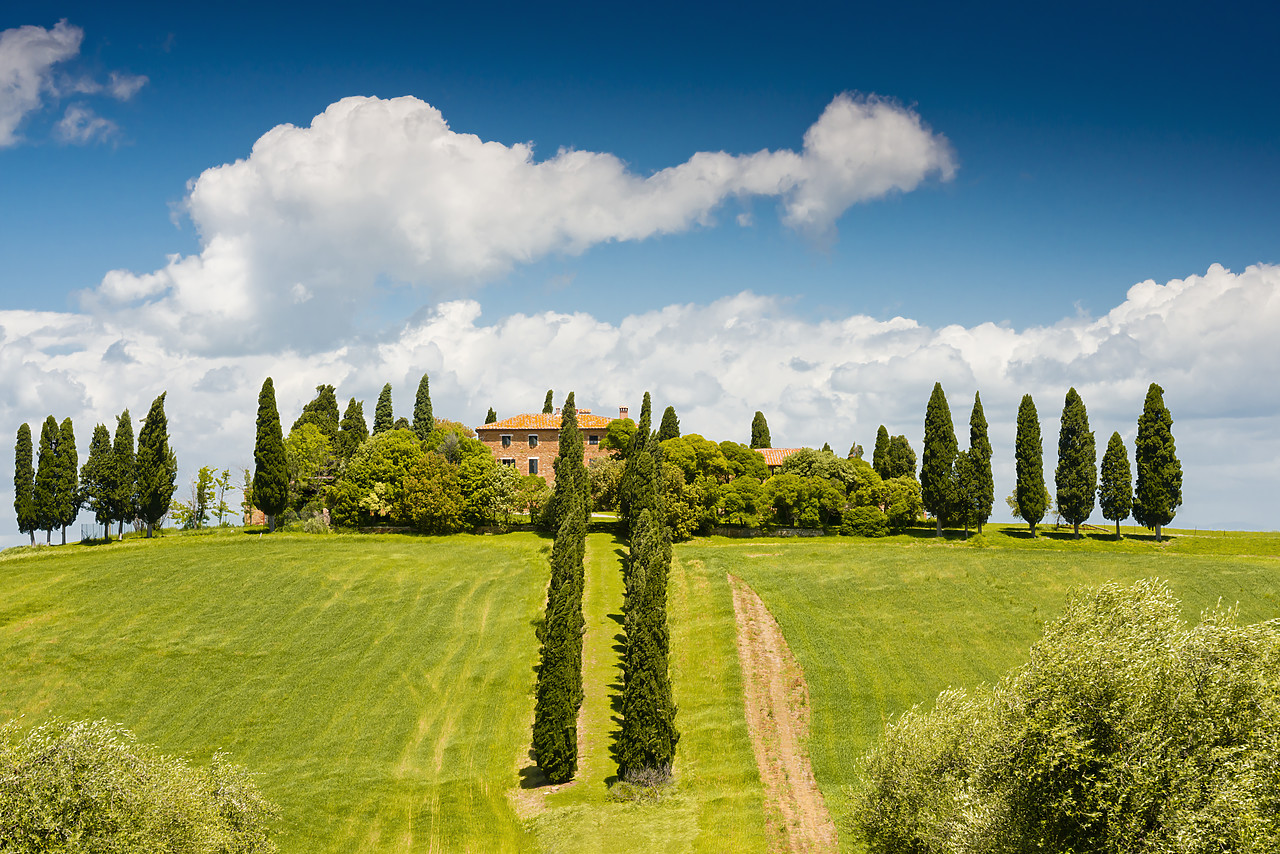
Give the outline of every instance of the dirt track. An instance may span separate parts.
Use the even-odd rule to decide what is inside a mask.
[[[765,791],[767,824],[773,850],[787,852],[836,852],[837,832],[814,777],[806,747],[809,722],[808,694],[802,673],[791,653],[777,623],[757,594],[742,580],[729,575],[737,626],[737,644],[743,672],[746,712],[754,751]]]

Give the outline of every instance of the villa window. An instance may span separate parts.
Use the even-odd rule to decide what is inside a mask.
[[[538,475],[538,458],[531,458],[528,460],[529,474],[532,475]]]
[[[503,448],[507,448],[511,446],[512,442],[512,436],[508,434],[501,435],[501,445]]]
[[[531,449],[538,446],[538,436],[535,434],[529,434],[528,437],[528,445]]]
[[[590,435],[588,438],[588,444],[596,447],[599,443],[599,435]]]

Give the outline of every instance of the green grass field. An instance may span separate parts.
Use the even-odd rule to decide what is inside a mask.
[[[1159,545],[1143,535],[1115,543],[1107,533],[1075,541],[1052,533],[1034,541],[1023,537],[1021,528],[988,525],[983,547],[960,542],[957,534],[939,542],[924,530],[876,541],[840,538],[813,540],[703,540],[680,547],[680,560],[711,576],[733,573],[749,582],[774,613],[805,674],[810,692],[812,715],[811,751],[816,778],[839,822],[844,786],[854,779],[856,757],[875,740],[889,717],[917,703],[930,704],[944,688],[994,682],[1007,670],[1025,661],[1030,645],[1040,637],[1044,622],[1057,617],[1071,588],[1157,577],[1167,580],[1191,621],[1221,598],[1226,604],[1239,603],[1241,620],[1251,622],[1280,617],[1280,534],[1181,534]],[[850,845],[842,832],[842,849]]]

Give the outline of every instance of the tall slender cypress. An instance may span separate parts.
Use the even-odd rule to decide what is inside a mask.
[[[562,410],[557,455],[553,463],[555,478],[554,490],[542,513],[542,525],[552,531],[559,531],[565,513],[571,508],[589,518],[590,506],[590,481],[584,461],[583,437],[578,423],[574,392],[569,392]]]
[[[270,533],[275,531],[275,516],[285,509],[288,499],[288,475],[283,440],[272,378],[268,377],[264,382],[259,396],[256,429],[255,454],[255,467],[252,492],[254,505],[266,515]]]
[[[1015,448],[1016,481],[1015,496],[1020,517],[1029,524],[1031,536],[1036,537],[1036,526],[1043,518],[1048,506],[1049,496],[1044,480],[1043,467],[1043,448],[1038,414],[1031,395],[1025,394],[1018,409]]]
[[[1090,429],[1085,405],[1074,388],[1069,388],[1061,417],[1057,467],[1055,472],[1056,502],[1062,518],[1073,525],[1074,537],[1079,539],[1079,525],[1086,521],[1094,508],[1097,484],[1096,449],[1094,437]]]
[[[124,523],[136,521],[140,516],[137,497],[137,473],[133,431],[130,412],[127,407],[118,418],[112,446],[111,465],[109,469],[112,518],[118,522],[118,536],[122,541]]]
[[[554,412],[553,389],[548,389],[544,401],[542,412],[544,414],[551,414]]]
[[[1133,504],[1133,516],[1140,524],[1155,530],[1158,543],[1162,537],[1162,527],[1172,521],[1182,501],[1182,470],[1171,431],[1172,417],[1163,400],[1163,388],[1155,383],[1151,383],[1146,396],[1143,411],[1139,419],[1135,448],[1137,480]]]
[[[107,537],[110,537],[110,525],[113,520],[110,471],[112,450],[110,432],[105,425],[97,424],[94,430],[87,459],[80,473],[80,491],[87,507],[93,514],[97,523],[103,525]]]
[[[374,421],[372,432],[375,435],[394,429],[394,418],[392,400],[392,390],[391,383],[386,383],[381,391],[376,403]]]
[[[973,469],[974,495],[974,516],[978,532],[982,533],[982,526],[990,517],[994,503],[994,484],[992,468],[992,450],[988,434],[988,428],[979,394],[975,391],[975,398],[970,420],[970,463]]]
[[[936,517],[936,536],[940,536],[942,528],[950,507],[954,463],[959,450],[950,410],[941,383],[935,383],[926,411],[920,480],[923,507]]]
[[[166,393],[162,392],[153,402],[138,434],[137,466],[138,504],[141,518],[145,524],[148,539],[153,536],[155,525],[160,522],[169,511],[176,485],[177,459],[170,446],[164,404]],[[276,426],[279,431],[279,421],[277,415]]]
[[[883,424],[878,427],[872,458],[872,467],[882,479],[889,479],[889,450],[890,438],[886,428]]]
[[[33,490],[34,507],[38,528],[46,531],[46,544],[51,543],[51,535],[53,528],[60,524],[57,504],[60,473],[57,451],[59,436],[58,424],[52,415],[48,415],[42,425],[37,456],[36,471]]]
[[[78,515],[82,501],[79,486],[79,472],[78,455],[72,420],[67,416],[60,425],[57,449],[58,468],[57,507],[57,522],[61,530],[61,543],[66,545],[66,528],[74,522]]]
[[[417,391],[413,413],[412,429],[419,439],[425,441],[435,428],[435,422],[429,390],[429,381],[428,374],[424,372],[421,378]]]
[[[489,407],[484,424],[489,424],[496,423],[497,419],[497,414],[493,407]]]
[[[642,472],[646,462],[639,459],[638,450],[648,447],[651,437],[651,395],[646,391],[643,398],[638,425],[632,439],[631,447],[628,451],[623,473],[619,487],[619,513],[629,532],[639,511],[633,512],[632,506],[638,496],[641,485],[651,476],[651,472]],[[649,458],[646,463],[651,466],[653,460]]]
[[[308,423],[315,424],[327,438],[331,440],[337,435],[340,428],[338,407],[336,397],[336,391],[333,385],[316,385],[317,397],[305,405],[301,414],[291,427],[291,432]]]
[[[771,448],[771,438],[769,428],[764,414],[760,411],[756,411],[752,421],[750,447],[754,449]]]
[[[897,435],[890,438],[888,448],[886,466],[888,470],[888,478],[907,476],[916,479],[916,455],[905,435]]]
[[[15,496],[14,505],[19,533],[29,533],[31,544],[35,545],[35,531],[38,525],[38,518],[35,511],[34,492],[35,473],[33,463],[33,446],[30,426],[24,422],[18,429],[15,448],[14,491]]]
[[[664,411],[658,431],[658,441],[664,441],[674,438],[678,438],[681,434],[679,420],[673,406],[668,406]]]
[[[1104,518],[1116,522],[1116,538],[1121,539],[1120,522],[1129,516],[1132,506],[1132,476],[1126,449],[1119,433],[1114,431],[1102,459],[1098,491],[1099,504]]]
[[[349,460],[356,450],[369,436],[368,426],[363,413],[363,402],[351,397],[342,418],[335,448],[335,455],[344,461]]]

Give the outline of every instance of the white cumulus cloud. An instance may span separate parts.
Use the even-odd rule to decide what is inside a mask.
[[[83,36],[82,29],[70,25],[64,19],[50,29],[29,25],[0,31],[0,148],[12,146],[18,142],[17,130],[24,118],[41,107],[45,96],[53,87],[52,66],[77,55]]]
[[[886,100],[840,95],[807,131],[800,151],[698,152],[681,164],[644,176],[610,153],[564,150],[537,161],[531,143],[508,145],[452,130],[438,110],[416,98],[350,97],[333,104],[306,127],[280,125],[260,137],[247,158],[207,170],[193,182],[184,206],[201,237],[200,254],[174,258],[162,269],[142,276],[117,269],[83,299],[86,308],[102,314],[126,306],[156,334],[168,330],[210,353],[269,348],[283,336],[289,345],[305,350],[346,335],[355,316],[381,282],[423,286],[433,296],[459,293],[551,253],[575,254],[609,241],[634,241],[684,231],[705,222],[727,198],[755,196],[778,197],[786,223],[818,234],[829,229],[849,205],[916,188],[931,176],[949,180],[956,167],[947,139],[930,131],[914,112]]]

